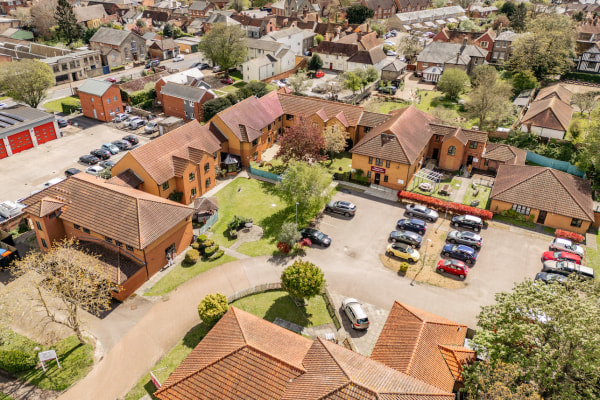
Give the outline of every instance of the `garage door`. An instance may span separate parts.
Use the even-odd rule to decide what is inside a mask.
[[[8,155],[5,147],[4,142],[1,138],[0,141],[0,159],[7,157]]]
[[[56,134],[54,126],[54,123],[50,122],[39,126],[34,129],[38,145],[56,139]]]
[[[9,144],[13,154],[15,154],[27,149],[33,147],[33,143],[30,134],[28,130],[22,132],[8,136]]]

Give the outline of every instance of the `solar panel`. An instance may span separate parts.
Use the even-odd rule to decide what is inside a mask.
[[[23,122],[26,120],[23,118],[6,112],[0,111],[0,115],[14,119],[21,122]]]
[[[0,127],[4,128],[8,127],[8,125],[4,125],[6,124],[0,122]]]
[[[16,122],[14,120],[10,120],[4,117],[0,117],[0,121],[1,121],[10,125],[14,125]]]

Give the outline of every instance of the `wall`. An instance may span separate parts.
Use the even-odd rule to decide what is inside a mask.
[[[173,228],[147,247],[144,251],[145,260],[147,264],[149,277],[151,277],[163,267],[167,264],[167,262],[165,250],[173,243],[175,244],[175,250],[176,254],[179,254],[185,250],[191,243],[193,236],[193,232],[191,216],[190,216]]]
[[[130,169],[136,173],[144,182],[140,185],[140,190],[151,194],[158,195],[165,198],[168,197],[168,193],[165,195],[159,192],[158,183],[153,180],[150,175],[146,172],[132,155],[129,151],[111,169],[113,176],[115,176],[124,171]]]
[[[372,166],[386,172],[380,172],[381,178],[379,185],[396,190],[403,190],[408,183],[412,174],[417,167],[417,165],[410,166],[405,164],[391,162],[389,169],[384,161],[382,166],[376,166],[374,157],[371,164],[367,163],[369,158],[370,157],[356,154],[352,154],[352,169],[362,169],[366,177],[368,172],[371,172],[370,182],[374,184],[375,175],[376,171],[372,171]],[[386,174],[388,177],[388,182],[384,182]],[[401,184],[398,180],[404,181]]]
[[[464,152],[464,145],[460,141],[455,138],[451,138],[443,142],[441,146],[440,153],[439,167],[446,170],[451,171],[455,171],[461,168]],[[448,150],[450,146],[456,146],[456,151],[454,156],[448,154]]]
[[[537,134],[540,136],[549,138],[562,139],[564,138],[565,131],[562,131],[551,129],[535,126],[531,125],[529,130],[525,121],[521,126],[521,132],[529,132]]]

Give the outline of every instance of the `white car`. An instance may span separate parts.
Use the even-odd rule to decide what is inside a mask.
[[[173,62],[185,61],[184,60],[184,55],[182,54],[180,54],[178,55],[173,58]]]
[[[217,65],[213,67],[212,70],[215,73],[220,71],[220,67],[221,66]]]
[[[391,46],[395,46],[395,43],[389,40],[385,40],[384,43],[384,45]]]
[[[128,118],[123,121],[121,127],[124,128],[128,128],[130,127],[130,123],[141,118],[138,116],[129,116]]]
[[[584,250],[582,246],[576,244],[569,240],[561,238],[556,238],[552,240],[552,241],[549,247],[550,250],[555,251],[563,251],[578,255],[582,258],[584,257]]]
[[[104,169],[103,167],[99,166],[95,165],[97,166],[91,166],[87,168],[85,172],[96,176],[99,176],[100,174]]]
[[[153,120],[151,121],[150,121],[145,125],[144,130],[145,133],[151,133],[157,130],[158,128],[158,122],[162,120]]]
[[[124,113],[119,113],[113,118],[113,122],[121,122],[128,118],[128,114]]]
[[[395,51],[389,50],[388,49],[387,56],[397,56],[397,53]]]

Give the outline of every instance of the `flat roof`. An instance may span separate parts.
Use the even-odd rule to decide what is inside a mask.
[[[54,115],[49,113],[26,106],[14,106],[8,108],[0,109],[0,139],[16,133],[21,132],[34,126],[55,120]]]

